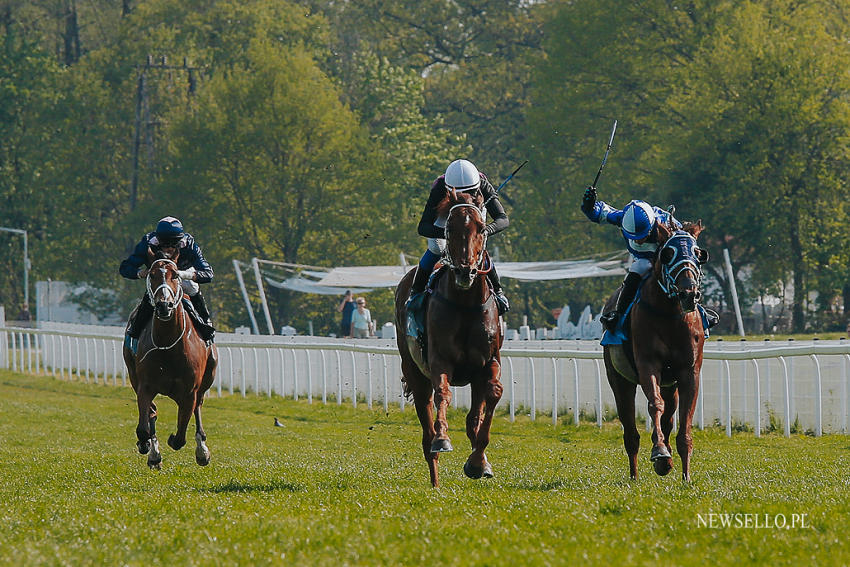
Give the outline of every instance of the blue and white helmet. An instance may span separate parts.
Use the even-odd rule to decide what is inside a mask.
[[[480,184],[480,175],[478,170],[469,160],[460,159],[452,162],[448,167],[444,177],[445,183],[449,188],[459,192],[474,190],[478,188]]]
[[[184,229],[180,220],[174,217],[168,216],[161,219],[158,223],[155,231],[157,239],[161,244],[176,244],[184,236]]]
[[[652,229],[656,221],[656,215],[652,206],[645,202],[640,200],[633,200],[624,208],[621,226],[622,232],[625,238],[632,240],[638,240],[647,237]]]

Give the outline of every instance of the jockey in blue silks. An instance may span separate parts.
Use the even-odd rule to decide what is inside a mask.
[[[492,222],[486,225],[484,233],[489,237],[505,229],[510,222],[494,188],[485,175],[479,172],[475,166],[467,160],[460,159],[452,162],[447,168],[446,172],[433,182],[429,196],[418,226],[418,234],[427,238],[427,250],[420,259],[410,291],[409,305],[414,296],[423,292],[436,263],[442,256],[446,248],[445,225],[447,219],[438,217],[437,207],[446,197],[448,191],[480,193],[486,206],[486,210],[492,218]],[[488,273],[500,314],[509,310],[509,303],[503,291],[494,265]]]
[[[596,188],[591,186],[585,190],[582,201],[581,209],[590,220],[596,223],[606,221],[620,228],[632,260],[622,286],[615,310],[602,315],[600,320],[607,329],[613,331],[620,317],[625,313],[635,296],[643,278],[649,274],[657,249],[666,243],[658,242],[656,226],[660,223],[668,224],[671,220],[676,229],[681,229],[683,225],[669,213],[640,200],[633,200],[621,210],[615,209],[597,198]]]
[[[208,283],[213,279],[213,271],[192,235],[184,231],[184,227],[178,219],[168,216],[158,222],[155,231],[145,234],[128,257],[120,264],[119,273],[124,277],[130,279],[141,279],[147,276],[149,265],[147,252],[149,248],[155,253],[161,250],[165,252],[167,257],[172,257],[176,248],[179,253],[177,260],[178,272],[184,293],[188,295],[202,323],[198,331],[202,338],[208,342],[213,340],[215,331],[203,296],[200,291],[199,284]],[[146,291],[138,307],[135,317],[131,320],[127,330],[129,336],[137,339],[142,329],[153,314],[154,309]]]

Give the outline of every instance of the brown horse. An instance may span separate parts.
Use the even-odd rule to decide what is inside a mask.
[[[149,250],[149,270],[146,281],[148,298],[154,305],[154,316],[141,332],[136,355],[125,343],[123,355],[138,404],[139,420],[136,432],[138,440],[137,445],[140,454],[147,454],[149,468],[161,469],[161,456],[155,430],[157,411],[154,399],[158,394],[167,395],[178,404],[177,433],[169,436],[168,445],[176,451],[186,445],[186,432],[190,417],[194,414],[196,429],[196,462],[203,467],[209,463],[210,455],[201,421],[201,408],[205,394],[213,383],[218,355],[214,344],[207,345],[199,336],[182,302],[183,294],[175,257],[154,259]]]
[[[490,440],[490,429],[495,408],[502,395],[500,353],[503,338],[495,299],[485,276],[489,262],[486,254],[485,215],[482,204],[473,202],[473,196],[452,192],[438,209],[446,219],[447,245],[443,263],[448,268],[436,281],[432,295],[426,306],[425,324],[427,340],[426,358],[415,339],[400,333],[397,339],[401,360],[405,396],[412,396],[423,431],[422,447],[429,469],[432,486],[438,486],[438,455],[453,450],[449,439],[446,412],[451,399],[450,386],[470,385],[472,393],[471,408],[466,419],[466,432],[473,449],[464,466],[464,472],[469,478],[493,477],[493,472],[484,452]],[[402,278],[395,295],[396,323],[399,329],[407,328],[406,301],[414,274],[412,270]],[[433,413],[436,403],[436,421]]]
[[[673,426],[674,414],[680,401],[679,425],[676,443],[682,464],[682,476],[685,481],[690,481],[690,461],[693,449],[692,420],[699,389],[700,372],[703,358],[704,332],[703,322],[697,307],[700,297],[701,265],[708,261],[708,253],[697,246],[696,239],[704,228],[699,220],[695,223],[684,223],[684,230],[677,230],[665,225],[658,225],[659,242],[666,242],[656,253],[653,270],[641,287],[639,301],[631,309],[629,331],[630,341],[621,345],[608,345],[603,348],[607,376],[615,397],[619,417],[624,429],[623,439],[629,462],[631,479],[637,479],[637,456],[640,438],[635,422],[635,386],[640,385],[648,401],[649,416],[653,427],[651,460],[658,475],[666,475],[672,470],[673,464],[669,439]],[[617,292],[607,302],[606,311],[613,308],[617,298]]]

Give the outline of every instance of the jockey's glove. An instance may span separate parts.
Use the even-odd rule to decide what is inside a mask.
[[[591,186],[586,188],[582,200],[581,210],[588,212],[592,210],[596,202],[597,198],[597,192],[595,187]]]
[[[196,270],[192,267],[186,270],[178,270],[178,275],[181,279],[186,280],[193,280]]]

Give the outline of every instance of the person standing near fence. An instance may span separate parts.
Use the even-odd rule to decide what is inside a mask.
[[[351,315],[351,335],[355,338],[368,338],[371,334],[373,327],[370,310],[366,308],[366,303],[364,297],[359,297],[356,301],[356,308]]]
[[[340,328],[340,337],[347,338],[351,338],[351,319],[352,313],[355,309],[355,304],[351,290],[346,290],[345,294],[337,309],[342,313],[342,316]]]

